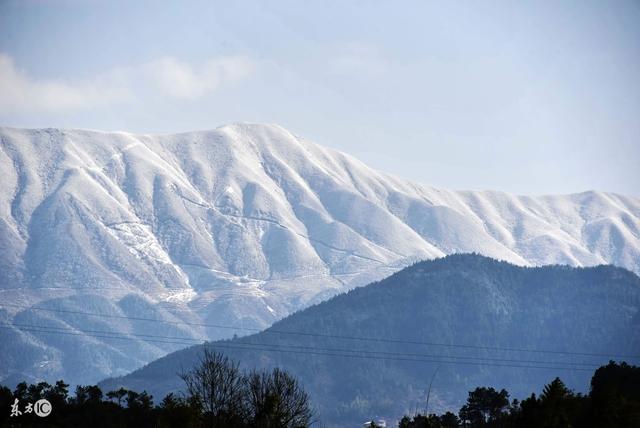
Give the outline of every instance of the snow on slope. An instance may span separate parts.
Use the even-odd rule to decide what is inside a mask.
[[[211,131],[159,136],[54,129],[34,130],[0,128],[0,321],[5,323],[0,339],[8,354],[0,357],[0,380],[23,376],[62,376],[75,382],[93,382],[105,376],[121,374],[185,344],[162,343],[162,337],[218,338],[247,331],[226,329],[226,324],[259,329],[303,306],[392,273],[414,260],[459,252],[476,252],[522,265],[559,263],[575,265],[616,264],[640,274],[640,200],[613,194],[592,192],[563,196],[525,197],[496,192],[454,192],[416,184],[372,169],[348,155],[313,144],[275,125],[234,124]],[[72,335],[5,327],[6,323],[51,326]],[[129,340],[95,336],[104,331],[127,335]],[[132,316],[175,322],[170,324],[127,319]],[[109,317],[94,317],[77,312],[100,312]],[[218,324],[220,328],[178,323]],[[28,310],[29,305],[53,310]],[[70,357],[81,348],[86,355]]]

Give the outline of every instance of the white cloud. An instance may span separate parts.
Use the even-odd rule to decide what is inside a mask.
[[[57,112],[101,107],[130,101],[161,97],[185,99],[195,99],[215,91],[223,84],[242,79],[251,74],[254,64],[246,57],[235,56],[221,57],[210,59],[200,64],[190,64],[171,57],[164,57],[150,62],[132,66],[114,68],[88,79],[78,80],[57,80],[35,79],[16,67],[10,56],[0,53],[0,113],[16,113]]]
[[[251,73],[252,63],[244,57],[225,57],[208,60],[197,68],[170,57],[166,57],[147,64],[144,68],[144,74],[152,77],[158,89],[171,97],[193,99],[214,91],[221,83],[242,79]]]
[[[106,104],[125,99],[130,95],[124,87],[118,87],[105,80],[105,76],[98,76],[94,79],[76,82],[67,82],[55,80],[35,80],[30,78],[23,72],[17,69],[9,56],[0,53],[0,112],[47,111],[77,109]]]

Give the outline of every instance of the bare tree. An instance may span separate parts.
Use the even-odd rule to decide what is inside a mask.
[[[296,379],[284,371],[276,368],[271,373],[252,371],[247,377],[248,408],[251,420],[251,425],[260,428],[295,428],[310,426],[313,415],[308,396]]]
[[[244,427],[267,428],[296,428],[307,427],[311,424],[313,415],[308,395],[293,376],[277,368],[270,372],[255,371],[245,374],[239,370],[239,364],[222,355],[206,349],[198,365],[191,370],[181,374],[181,378],[185,381],[190,402],[196,404],[204,418],[205,426],[232,428]]]
[[[199,365],[190,371],[182,373],[181,377],[186,384],[188,393],[199,401],[203,408],[206,426],[213,427],[237,427],[242,426],[246,417],[246,409],[244,397],[245,386],[245,379],[239,369],[239,365],[223,355],[205,349]]]

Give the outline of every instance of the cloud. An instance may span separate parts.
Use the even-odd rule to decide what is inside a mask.
[[[253,67],[252,63],[244,57],[224,57],[206,61],[198,68],[170,57],[166,57],[148,64],[145,68],[144,74],[152,77],[158,89],[170,96],[177,98],[194,99],[202,96],[215,90],[223,83],[242,79],[249,75]]]
[[[30,78],[23,72],[15,67],[12,58],[0,53],[0,112],[47,111],[78,109],[106,104],[125,99],[130,95],[125,87],[117,87],[106,81],[104,76],[99,76],[91,80],[72,83],[54,80],[35,80]]]
[[[247,58],[239,56],[227,56],[210,59],[199,64],[186,63],[172,57],[165,57],[142,64],[114,68],[87,79],[79,80],[57,80],[35,79],[16,67],[12,58],[0,52],[0,113],[27,113],[54,112],[98,108],[137,100],[142,101],[161,98],[193,100],[214,92],[222,85],[245,78],[251,74],[255,64]]]

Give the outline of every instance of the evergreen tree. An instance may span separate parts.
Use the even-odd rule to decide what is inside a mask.
[[[122,405],[122,400],[127,396],[128,390],[127,390],[122,387],[117,390],[107,392],[107,398],[111,400],[116,399],[117,399],[118,403],[118,407]]]
[[[501,418],[509,407],[509,395],[507,391],[503,389],[499,392],[492,388],[480,387],[470,392],[466,403],[460,410],[459,415],[463,426],[467,426],[472,428],[489,426],[488,424],[495,422]]]
[[[590,419],[592,426],[606,428],[640,427],[640,367],[632,366],[624,362],[618,364],[610,360],[608,365],[597,369],[592,379],[590,396],[591,400],[591,410]]]

